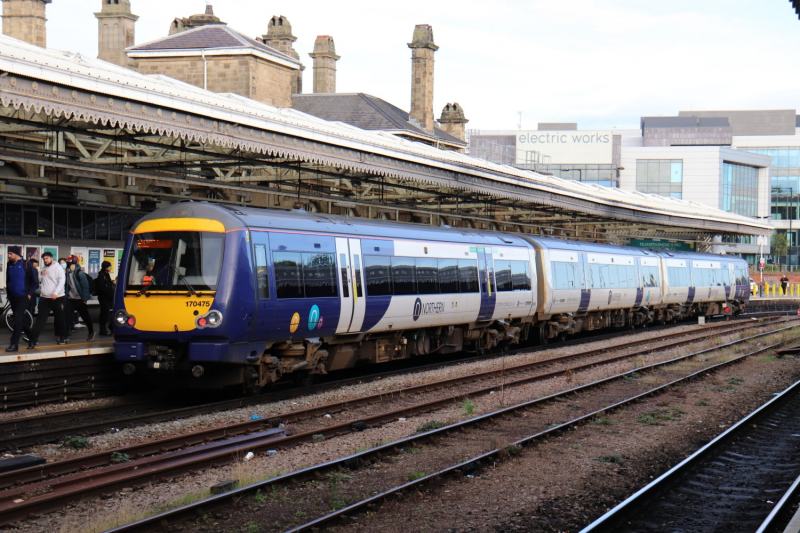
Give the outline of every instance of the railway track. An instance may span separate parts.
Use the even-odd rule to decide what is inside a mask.
[[[0,525],[26,517],[31,513],[36,514],[59,508],[79,495],[96,494],[123,485],[128,487],[151,480],[155,474],[163,476],[199,469],[209,465],[220,465],[242,456],[245,451],[263,451],[268,448],[286,447],[310,440],[319,431],[312,431],[308,433],[281,437],[270,433],[268,440],[259,432],[239,437],[231,441],[206,445],[197,449],[182,450],[147,459],[139,471],[137,460],[126,466],[118,465],[72,475],[52,481],[11,489],[0,493]],[[333,437],[349,430],[357,430],[394,420],[399,411],[380,414],[347,427],[328,428],[322,433]],[[423,404],[410,407],[402,411],[408,416],[453,403],[454,396]],[[529,407],[553,399],[550,397],[525,404],[485,416],[501,416],[507,411]],[[625,374],[620,375],[569,391],[565,394],[598,386],[610,379],[618,379]],[[729,343],[722,347],[729,347],[773,333],[772,331]],[[716,347],[671,360],[670,363],[698,355],[713,352],[721,347]],[[153,461],[167,466],[153,474],[148,466]],[[480,418],[454,425],[468,427],[475,421],[480,424],[486,417]],[[39,478],[58,475],[56,472],[39,470]],[[16,475],[23,475],[23,470],[5,478],[4,487]],[[551,378],[564,370],[545,375]],[[646,368],[655,368],[668,363],[660,363]],[[37,469],[28,469],[28,474],[34,474]],[[357,464],[359,460],[352,462],[352,456],[347,464]],[[428,438],[435,433],[428,432],[424,438]],[[321,470],[326,470],[331,467],[322,465]],[[615,358],[629,358],[629,354]],[[796,326],[777,330],[784,331]],[[540,375],[537,379],[547,379]],[[481,391],[472,391],[475,395]],[[453,431],[452,425],[447,431]],[[53,468],[52,464],[45,468]]]
[[[113,458],[122,456],[138,458],[247,434],[316,417],[380,403],[392,398],[408,398],[426,393],[487,381],[502,376],[511,378],[503,381],[503,387],[508,388],[562,376],[566,371],[574,373],[596,366],[630,359],[648,352],[654,348],[634,353],[626,353],[565,368],[555,369],[514,379],[513,375],[544,369],[551,366],[603,354],[604,350],[589,350],[582,352],[426,384],[388,391],[377,394],[284,413],[266,419],[245,421],[136,445],[123,447],[25,469],[0,474],[0,489],[34,483],[79,471],[115,464]],[[434,400],[364,417],[356,423],[346,422],[281,438],[270,446],[290,447],[314,441],[315,436],[321,435],[327,438],[382,425],[400,418],[441,409],[466,396],[475,397],[491,393],[498,388],[495,382],[476,389],[463,390],[442,396]],[[669,343],[654,349],[666,350],[729,332],[741,331],[743,327],[737,326],[714,332],[700,331],[703,335]],[[224,464],[230,461],[220,459],[217,464]],[[27,487],[20,492],[32,490]],[[45,484],[32,489],[42,488]]]
[[[692,455],[585,528],[582,533],[653,531],[690,531],[698,533],[724,530],[746,532],[774,530],[777,524],[775,518],[797,490],[800,466],[800,380],[730,428]]]
[[[65,413],[57,413],[0,422],[0,446],[10,450],[17,450],[31,445],[53,442],[67,436],[96,434],[112,428],[118,429],[148,423],[153,423],[274,402],[304,394],[315,393],[365,381],[377,380],[409,370],[398,370],[370,376],[353,378],[321,384],[297,390],[281,391],[255,397],[247,397],[153,412],[144,412],[131,416],[130,411],[142,406],[124,404],[116,408],[109,407]],[[742,324],[727,322],[708,326],[700,330],[668,333],[655,337],[625,342],[625,347],[635,347],[687,336],[692,338],[658,347],[665,349],[721,334],[742,327],[755,327],[760,324],[749,320]],[[387,396],[378,395],[374,397],[346,401],[316,409],[308,410],[301,415],[284,417],[281,421],[285,423],[371,403]],[[580,351],[563,357],[506,369],[501,372],[511,373],[533,370],[548,364],[595,356],[607,352],[607,348]],[[454,386],[497,376],[501,371],[491,371],[449,381],[441,386]],[[412,394],[431,391],[439,387],[434,383],[421,388],[411,390],[393,391],[392,394]],[[264,423],[243,423],[235,432],[247,431]],[[412,371],[423,371],[443,367],[441,363],[416,368]],[[125,413],[123,417],[103,416],[117,412]],[[763,319],[764,324],[780,319],[777,317]],[[31,430],[43,426],[48,428],[37,431]],[[530,351],[522,347],[514,351]],[[100,417],[100,420],[86,420],[93,417]],[[481,360],[486,358],[478,357],[469,360]],[[694,333],[700,333],[700,337],[693,337]]]
[[[523,416],[535,409],[580,393],[586,393],[631,376],[664,368],[702,355],[707,364],[704,368],[683,375],[634,395],[626,397],[560,424],[513,441],[508,444],[449,465],[434,472],[395,486],[292,529],[291,532],[310,531],[335,521],[366,510],[376,510],[384,499],[406,492],[416,492],[420,487],[451,475],[456,476],[470,475],[497,461],[501,461],[546,437],[587,422],[652,395],[669,390],[681,383],[743,360],[748,357],[772,351],[778,344],[765,346],[722,362],[714,363],[712,352],[736,346],[768,335],[798,327],[791,326],[756,335],[729,343],[622,373],[548,396],[507,407],[473,418],[421,433],[358,453],[283,475],[169,511],[110,530],[115,533],[163,530],[171,524],[193,519],[211,512],[224,516],[226,507],[250,495],[264,493],[282,486],[294,486],[312,480],[319,480],[343,471],[362,472],[361,468],[388,456],[398,455],[401,449],[409,450],[426,443],[435,448],[444,438],[466,432],[483,431],[486,427],[493,431],[494,425],[519,426],[512,421],[516,416]],[[454,461],[451,453],[447,452],[445,461]]]

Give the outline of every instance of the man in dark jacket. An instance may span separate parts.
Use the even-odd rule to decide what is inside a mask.
[[[785,294],[786,296],[789,285],[789,278],[784,274],[780,281],[783,294],[784,296]]]
[[[99,329],[101,336],[107,336],[111,335],[110,326],[114,324],[111,318],[111,313],[113,309],[113,304],[115,289],[115,280],[112,280],[110,275],[111,263],[104,260],[97,278],[97,294],[100,307]]]
[[[66,273],[66,279],[65,290],[67,301],[65,316],[67,320],[67,332],[71,331],[74,324],[74,311],[78,311],[85,324],[88,329],[88,334],[87,341],[91,341],[95,338],[95,334],[91,317],[89,313],[87,304],[91,296],[88,276],[82,270],[79,264],[79,259],[75,256],[70,256],[68,263],[68,269]]]
[[[6,352],[15,352],[19,350],[18,344],[23,332],[31,339],[31,332],[25,314],[38,288],[38,278],[32,265],[22,259],[22,246],[8,246],[8,257],[9,261],[6,272],[6,286],[8,295],[14,315],[14,329]],[[31,349],[35,348],[35,342],[31,342],[27,348]]]

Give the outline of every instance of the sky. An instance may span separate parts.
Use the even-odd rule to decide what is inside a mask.
[[[378,96],[408,111],[410,104],[410,42],[415,24],[432,24],[438,50],[435,57],[434,111],[437,117],[446,103],[459,102],[470,121],[467,128],[480,130],[515,129],[521,124],[522,129],[535,129],[538,122],[577,122],[580,129],[638,128],[641,116],[673,115],[682,110],[725,109],[800,109],[800,23],[788,0],[493,0],[405,0],[398,2],[367,0],[212,0],[215,14],[235,29],[251,37],[265,34],[272,15],[286,15],[298,40],[294,44],[305,66],[304,90],[311,92],[313,41],[317,35],[332,35],[339,55],[336,92],[362,92]],[[100,10],[102,0],[54,0],[48,7],[48,47],[79,52],[94,57],[97,53],[97,22],[93,13]],[[166,35],[172,19],[205,11],[205,0],[131,0],[133,12],[141,17],[136,26],[137,45]]]

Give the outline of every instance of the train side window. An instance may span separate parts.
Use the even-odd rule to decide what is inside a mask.
[[[527,291],[531,290],[530,266],[528,261],[511,261],[512,291]],[[577,279],[577,270],[578,264],[572,264],[575,279]]]
[[[390,258],[385,256],[364,255],[364,259],[367,289],[368,296],[384,296],[392,294],[391,273]]]
[[[496,291],[499,292],[509,292],[513,290],[512,273],[511,262],[507,261],[499,262],[495,262],[495,269]]]
[[[391,259],[392,271],[391,276],[394,295],[412,295],[417,294],[415,277],[416,265],[415,258],[401,257],[394,257]]]
[[[476,293],[480,292],[478,270],[476,260],[462,259],[458,260],[459,272],[459,277],[460,293]]]
[[[356,297],[363,297],[362,285],[361,274],[361,261],[359,255],[353,255],[353,263],[355,280],[356,288]]]
[[[589,265],[590,281],[590,287],[593,289],[599,289],[603,288],[602,280],[600,274],[600,265],[596,264]]]
[[[258,295],[260,299],[269,299],[268,271],[266,246],[258,244],[255,247],[256,279],[257,283]]]
[[[291,252],[273,252],[277,298],[281,299],[292,298],[303,298],[304,294],[303,287],[302,254]]]
[[[339,254],[340,270],[341,275],[342,291],[342,296],[345,298],[349,298],[349,282],[347,274],[347,259],[346,254]]]
[[[416,258],[416,277],[418,294],[439,294],[438,267],[438,261],[434,258]]]
[[[303,268],[304,290],[306,298],[334,297],[338,296],[337,284],[335,270],[335,258],[334,254],[324,253],[303,253]]]
[[[445,294],[458,293],[460,292],[458,271],[458,260],[454,259],[438,259],[439,283],[441,293]]]

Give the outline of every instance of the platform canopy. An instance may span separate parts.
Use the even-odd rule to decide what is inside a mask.
[[[237,95],[213,93],[163,76],[150,76],[75,53],[44,49],[0,35],[0,158],[7,166],[0,176],[4,183],[4,197],[144,209],[188,199],[279,208],[303,208],[309,211],[479,229],[493,229],[613,242],[626,242],[629,238],[658,237],[709,243],[721,235],[770,235],[769,223],[737,215],[692,202],[580,183],[500,165],[379,132],[369,132],[342,123],[325,121],[292,109],[272,107]]]

